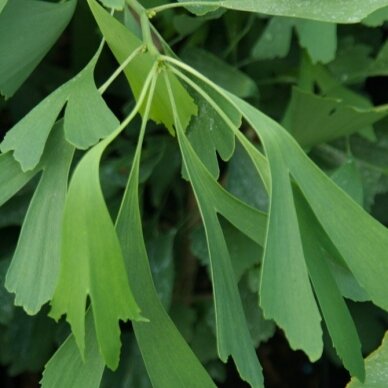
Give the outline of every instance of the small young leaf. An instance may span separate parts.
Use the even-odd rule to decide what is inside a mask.
[[[76,0],[70,0],[65,2],[55,3],[25,0],[13,0],[8,2],[6,6],[0,14],[0,52],[8,54],[0,56],[0,93],[8,97],[12,96],[39,63],[63,31],[69,22],[72,16],[76,6]],[[4,0],[2,6],[4,7],[5,3]]]
[[[42,161],[43,169],[40,181],[29,206],[14,255],[7,274],[6,287],[9,291],[16,293],[15,304],[23,307],[28,314],[36,314],[44,303],[51,299],[58,280],[59,270],[62,221],[69,170],[75,149],[64,140],[62,123],[60,122],[54,129],[47,145],[47,150]]]
[[[129,287],[120,246],[116,233],[103,197],[99,181],[99,164],[102,153],[108,143],[104,141],[93,148],[86,154],[78,165],[73,175],[66,200],[63,225],[62,248],[62,257],[59,281],[52,302],[51,316],[58,319],[62,314],[66,313],[80,351],[84,354],[85,342],[84,335],[85,331],[84,324],[86,297],[90,296],[98,341],[105,361],[112,370],[118,366],[120,346],[120,333],[118,320],[141,319],[140,312]]]
[[[74,335],[70,335],[56,352],[46,365],[41,382],[42,388],[50,388],[54,387],[59,388],[95,388],[99,387],[104,369],[104,361],[100,354],[93,321],[93,316],[91,310],[86,313],[85,328],[86,333],[85,340],[85,355],[84,360],[82,359],[74,337]]]

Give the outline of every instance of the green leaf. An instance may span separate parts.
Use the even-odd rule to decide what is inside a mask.
[[[274,322],[264,318],[263,313],[259,305],[258,298],[258,293],[250,291],[246,280],[244,278],[239,287],[240,295],[242,302],[247,321],[248,327],[254,344],[256,348],[263,342],[267,341],[274,335],[276,330],[276,326]]]
[[[363,198],[363,187],[362,183],[361,176],[353,159],[350,159],[337,169],[331,176],[334,182],[340,187],[356,202],[361,206],[363,206],[364,199]]]
[[[357,23],[373,12],[383,7],[387,6],[387,0],[364,0],[361,5],[358,0],[349,0],[345,1],[329,0],[324,1],[318,0],[263,0],[259,1],[253,0],[223,0],[221,1],[214,1],[214,5],[208,5],[187,7],[190,11],[201,15],[214,10],[218,7],[222,7],[227,9],[281,16],[285,16],[310,19],[336,23]],[[185,0],[178,0],[183,2]]]
[[[292,34],[292,30],[295,23],[295,19],[275,16],[271,18],[263,32],[253,47],[251,54],[253,58],[265,60],[265,59],[284,58],[288,53],[290,49]]]
[[[7,97],[12,96],[43,58],[61,34],[69,22],[75,9],[76,4],[76,0],[71,0],[64,2],[56,3],[52,3],[40,1],[22,0],[12,0],[7,3],[7,5],[0,14],[0,52],[8,54],[2,55],[0,61],[0,92]],[[4,8],[4,0],[2,5]]]
[[[342,136],[348,135],[361,130],[367,126],[372,124],[386,116],[388,113],[388,108],[385,106],[374,108],[357,108],[349,105],[341,100],[313,95],[310,93],[294,87],[287,117],[287,128],[300,144],[304,147],[308,148],[317,144],[330,141]]]
[[[222,229],[227,245],[236,280],[238,283],[245,271],[260,262],[262,252],[260,246],[249,238],[228,222],[224,220],[221,220]],[[199,258],[201,262],[207,265],[210,265],[209,254],[207,250],[207,245],[205,231],[202,227],[194,231],[191,236],[192,243],[191,247],[193,254]]]
[[[335,279],[343,297],[350,299],[357,302],[363,302],[371,300],[369,296],[366,292],[358,283],[348,268],[340,264],[333,260],[329,261],[330,270]]]
[[[84,315],[87,295],[90,296],[98,341],[105,361],[112,370],[118,366],[120,346],[120,333],[118,320],[141,319],[140,313],[128,284],[120,245],[107,209],[102,193],[99,181],[99,164],[102,153],[109,142],[103,141],[89,151],[77,166],[72,178],[66,200],[63,225],[62,248],[62,255],[59,281],[52,302],[52,309],[50,315],[56,319],[66,313],[80,351],[84,355]]]
[[[134,50],[143,44],[140,40],[107,12],[94,0],[88,0],[89,5],[101,31],[109,46],[119,63],[122,63]],[[125,69],[125,73],[135,97],[138,98],[141,89],[145,79],[155,60],[150,53],[143,53],[133,60]],[[163,123],[173,134],[173,115],[168,100],[167,90],[163,82],[158,81],[156,86],[154,100],[150,113],[150,118],[158,123]],[[196,115],[197,109],[191,97],[172,73],[170,76],[174,91],[179,96],[180,106],[179,114],[183,125],[186,129],[192,115]]]
[[[388,360],[388,332],[386,332],[380,347],[377,349],[366,358],[366,378],[364,383],[362,383],[353,377],[349,383],[347,384],[346,388],[381,388],[385,387],[388,380],[388,371],[386,367]]]
[[[125,0],[100,0],[102,4],[106,7],[117,10],[123,10],[125,4]]]
[[[316,228],[320,227],[300,192],[295,188],[294,195],[301,230],[304,252],[311,280],[327,327],[333,342],[335,348],[344,365],[353,376],[357,376],[361,380],[365,380],[365,372],[361,350],[361,344],[354,323],[330,270],[322,247],[319,241],[319,237],[320,233],[316,233]]]
[[[37,172],[37,169],[32,171],[27,172],[23,172],[20,167],[19,163],[15,161],[15,160],[10,152],[6,153],[0,155],[0,206],[2,205],[12,197],[24,186],[30,181]]]
[[[222,87],[240,97],[244,98],[253,96],[258,94],[257,84],[248,76],[235,67],[230,65],[211,53],[202,49],[196,48],[188,48],[181,53],[181,59],[196,69]]]
[[[194,99],[198,107],[198,115],[193,117],[187,129],[189,139],[193,147],[214,177],[219,177],[219,168],[216,151],[224,161],[228,160],[233,153],[235,142],[233,133],[225,125],[224,121],[212,108],[206,100],[193,91]],[[240,122],[238,117],[235,121]]]
[[[268,195],[255,167],[248,155],[240,144],[236,144],[235,152],[228,165],[228,172],[226,178],[226,188],[230,193],[249,205],[259,210],[264,211],[268,211]]]
[[[93,145],[99,140],[106,137],[118,127],[119,123],[117,119],[106,104],[94,83],[94,70],[103,46],[101,45],[94,56],[81,72],[49,95],[34,108],[8,132],[0,146],[2,152],[14,150],[14,158],[21,163],[23,171],[31,170],[38,164],[48,137],[54,123],[67,100],[67,105],[64,120],[64,127],[66,140],[78,148],[85,149]]]
[[[0,14],[7,3],[8,0],[0,0]]]
[[[84,359],[81,358],[74,336],[70,335],[56,352],[46,365],[41,382],[42,388],[50,388],[54,387],[61,388],[98,388],[100,383],[104,369],[104,361],[100,354],[93,321],[93,316],[90,309],[86,315],[86,320],[85,354]]]
[[[323,228],[334,245],[359,283],[370,296],[372,301],[377,305],[388,310],[388,305],[386,295],[388,291],[388,285],[384,276],[388,271],[388,262],[386,255],[388,248],[388,234],[387,229],[368,214],[311,162],[291,136],[278,124],[236,97],[229,95],[240,107],[242,112],[263,139],[267,132],[261,129],[266,128],[276,142],[280,152],[286,159],[286,168],[290,171]],[[366,262],[365,257],[369,258]]]
[[[102,46],[89,63],[75,78],[70,81],[70,87],[69,96],[64,118],[64,122],[65,136],[67,140],[78,148],[85,149],[93,145],[102,138],[104,138],[115,130],[119,126],[119,122],[115,116],[106,104],[96,86],[94,80],[94,71]]]
[[[151,321],[145,324],[133,322],[134,331],[150,378],[154,386],[169,388],[180,382],[181,385],[201,388],[215,386],[203,367],[197,359],[177,329],[164,309],[156,292],[152,277],[145,246],[141,223],[138,195],[140,154],[141,147],[139,146],[135,156],[123,201],[117,220],[116,228],[122,248],[131,285],[136,299],[142,307],[144,314]]]
[[[292,348],[304,350],[312,360],[316,360],[321,356],[323,345],[321,336],[320,317],[309,281],[307,268],[304,258],[302,243],[295,209],[294,205],[290,180],[290,172],[285,159],[285,150],[281,148],[281,136],[272,130],[271,120],[240,99],[230,94],[231,99],[261,138],[268,158],[271,175],[271,185],[270,190],[271,196],[266,241],[262,266],[262,270],[260,294],[260,303],[265,317],[273,319],[284,330]],[[281,273],[278,268],[284,268]]]
[[[217,344],[219,357],[225,362],[230,354],[233,358],[241,377],[252,385],[259,387],[263,386],[263,379],[260,365],[257,359],[247,326],[228,250],[217,215],[216,208],[211,189],[203,178],[208,173],[191,146],[177,118],[176,123],[177,134],[182,156],[189,178],[191,182],[205,228],[210,256],[213,291],[215,300],[217,333]],[[171,103],[174,111],[176,97],[169,88]],[[244,218],[238,213],[238,209],[234,208],[235,218]],[[228,300],[227,304],[222,302]],[[211,181],[214,180],[208,175]]]
[[[28,314],[36,314],[44,303],[51,299],[58,280],[60,257],[60,250],[62,227],[62,220],[67,187],[68,175],[74,152],[74,148],[64,140],[62,122],[54,127],[52,135],[47,144],[47,150],[42,162],[43,170],[40,181],[29,206],[22,228],[14,255],[7,274],[6,287],[9,291],[16,294],[15,304],[23,307]]]
[[[387,19],[388,21],[388,5],[387,7],[381,8],[371,14],[364,19],[361,22],[369,27],[377,27],[383,25],[383,24]]]
[[[328,23],[311,20],[297,20],[295,22],[295,27],[299,38],[300,46],[305,48],[309,54],[313,63],[321,62],[322,63],[327,63],[333,60],[335,57],[337,46],[336,24],[332,23]]]
[[[146,240],[146,245],[152,273],[156,289],[160,299],[164,307],[169,310],[171,305],[174,282],[174,262],[173,247],[176,234],[176,230],[171,230],[166,233],[158,233]]]
[[[14,151],[13,156],[20,164],[23,171],[28,171],[34,169],[38,164],[42,155],[49,134],[55,122],[67,99],[68,87],[64,85],[51,94],[35,107],[21,120],[12,128],[7,133],[0,146],[2,152]]]

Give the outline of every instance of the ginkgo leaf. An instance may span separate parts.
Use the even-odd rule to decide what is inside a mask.
[[[104,369],[104,360],[100,354],[94,326],[92,313],[90,309],[86,314],[85,325],[85,356],[82,360],[74,336],[70,335],[56,352],[46,365],[41,382],[42,388],[50,388],[54,387],[61,388],[95,388],[99,387],[102,377]]]
[[[169,388],[176,385],[178,380],[182,386],[205,387],[216,387],[201,364],[185,341],[164,309],[157,294],[152,277],[143,236],[139,206],[138,188],[139,184],[140,149],[139,145],[133,163],[126,190],[118,217],[116,227],[122,248],[131,285],[136,299],[142,307],[143,313],[151,321],[145,324],[133,322],[134,331],[150,378],[154,385],[163,388]]]
[[[388,232],[386,228],[366,212],[345,193],[309,159],[296,142],[281,126],[271,119],[238,98],[230,95],[231,99],[235,101],[243,114],[256,129],[259,135],[265,136],[265,132],[258,129],[267,128],[272,137],[276,140],[281,153],[286,160],[286,165],[312,209],[319,222],[357,280],[369,295],[374,303],[388,310],[388,304],[386,296],[388,292],[388,285],[385,279],[385,275],[388,271],[388,261],[386,255],[388,248]]]
[[[0,0],[0,14],[7,3],[8,0]]]
[[[243,98],[250,97],[257,95],[258,91],[256,83],[247,75],[209,52],[202,49],[189,47],[191,48],[183,51],[180,55],[183,61],[195,68],[214,82],[238,96]]]
[[[94,16],[102,33],[118,62],[122,63],[134,50],[142,45],[142,41],[140,40],[106,11],[94,0],[88,0],[89,5]],[[125,73],[135,97],[137,98],[143,85],[145,78],[155,60],[150,53],[143,53],[133,60],[125,69]],[[168,96],[166,88],[163,82],[158,81],[155,90],[154,103],[151,108],[150,114],[150,118],[158,123],[163,123],[173,134],[173,116],[170,105],[168,103]],[[182,125],[186,128],[190,120],[191,116],[197,114],[197,108],[191,97],[174,76],[170,75],[172,86],[180,101],[180,108],[179,113]]]
[[[279,17],[276,16],[271,18],[263,32],[252,48],[252,57],[259,59],[267,59],[282,58],[286,56],[290,50],[293,26],[294,26],[295,20],[291,18]]]
[[[42,162],[43,170],[39,183],[29,206],[22,228],[14,255],[7,273],[5,285],[8,290],[16,294],[15,304],[23,307],[28,314],[36,314],[44,303],[51,299],[58,280],[59,268],[63,210],[67,188],[68,175],[75,148],[68,144],[64,139],[62,122],[59,122],[54,128],[47,145],[47,150]]]
[[[305,48],[309,54],[313,63],[321,62],[322,63],[328,63],[334,59],[336,54],[337,44],[336,24],[302,19],[295,19],[295,26],[299,39],[300,46]]]
[[[136,319],[141,319],[140,311],[134,299],[129,286],[119,241],[103,197],[99,180],[99,164],[102,153],[109,143],[105,141],[95,146],[85,155],[76,168],[72,178],[66,200],[63,225],[61,265],[59,281],[52,302],[51,316],[57,319],[63,314],[67,314],[67,319],[70,324],[80,351],[84,354],[85,343],[84,335],[85,331],[84,324],[86,297],[90,296],[97,336],[101,351],[105,361],[111,369],[115,369],[119,363],[120,337],[119,320]]]
[[[226,362],[229,355],[233,357],[240,376],[254,387],[263,387],[263,378],[261,368],[256,355],[245,318],[228,250],[214,206],[209,200],[206,186],[198,175],[198,167],[201,163],[184,133],[178,118],[176,122],[176,128],[183,160],[200,210],[206,233],[210,258],[213,289],[216,310],[217,342],[218,354],[222,361]],[[171,89],[169,89],[172,108],[176,109],[175,103],[176,99]],[[223,303],[226,299],[229,303]]]
[[[33,109],[21,120],[12,128],[8,131],[4,139],[0,145],[1,152],[14,151],[13,156],[20,164],[23,171],[29,171],[36,167],[40,160],[48,137],[53,126],[66,101],[68,93],[68,87],[65,85],[58,89],[47,97]]]
[[[48,137],[53,125],[64,106],[68,101],[65,113],[64,127],[66,140],[78,148],[84,149],[93,145],[99,140],[110,134],[119,124],[118,120],[108,107],[96,87],[94,81],[94,69],[103,46],[101,45],[98,51],[85,68],[76,76],[57,89],[43,100],[13,127],[9,130],[0,146],[1,152],[14,151],[13,156],[21,165],[24,172],[36,167],[40,160]]]
[[[209,1],[203,0],[202,1],[206,1],[206,5],[191,6],[186,8],[197,14],[202,15],[219,7],[235,10],[273,15],[286,16],[338,23],[357,23],[373,12],[388,5],[387,0],[366,0],[361,3],[357,0],[349,0],[345,1],[329,0],[324,1],[318,0],[263,0],[259,1],[253,0],[226,0],[214,1],[214,5],[208,5]],[[197,0],[200,5],[201,0]],[[186,0],[177,0],[183,2]]]
[[[304,350],[311,360],[317,360],[321,355],[323,349],[322,332],[320,325],[320,316],[309,281],[307,268],[304,258],[302,242],[293,200],[289,169],[284,158],[284,151],[281,147],[279,137],[263,119],[264,115],[242,100],[232,95],[228,94],[252,127],[262,139],[268,160],[271,174],[270,199],[270,206],[264,256],[262,262],[262,267],[260,293],[260,304],[266,318],[274,319],[279,326],[284,330],[292,348]],[[280,272],[279,267],[287,270]]]
[[[327,327],[338,355],[342,360],[345,367],[348,369],[352,376],[357,376],[360,380],[364,380],[365,376],[365,372],[361,349],[361,344],[354,323],[331,272],[327,262],[323,248],[319,240],[319,236],[323,231],[316,233],[316,229],[320,227],[311,210],[308,206],[299,190],[295,188],[294,195],[302,237],[304,253],[310,276],[316,296],[318,301]]]
[[[112,9],[121,10],[123,9],[125,4],[125,0],[100,0],[103,5],[107,7]]]
[[[335,98],[321,97],[294,87],[290,104],[287,114],[287,128],[291,133],[300,143],[303,147],[310,147],[320,143],[330,141],[342,136],[349,135],[362,129],[380,120],[388,114],[388,106],[384,106],[373,108],[358,108],[351,106],[345,102]]]
[[[8,54],[0,56],[0,92],[7,97],[12,96],[43,58],[68,24],[74,12],[76,4],[76,0],[70,0],[65,2],[53,3],[41,1],[19,0],[10,0],[4,8],[6,1],[2,0],[0,4],[4,9],[0,14],[0,52]]]
[[[70,81],[70,89],[64,119],[65,138],[72,144],[81,149],[85,149],[95,144],[99,140],[104,138],[115,130],[119,125],[119,121],[104,101],[96,87],[94,80],[94,70],[101,50],[99,50],[89,63],[74,79]]]
[[[360,382],[357,378],[353,377],[350,382],[346,386],[346,388],[384,388],[388,380],[388,371],[386,367],[388,363],[388,332],[386,332],[382,341],[381,345],[365,359],[366,369],[366,378],[364,383]]]
[[[32,179],[37,172],[37,170],[27,172],[23,172],[20,167],[20,163],[16,162],[11,153],[7,152],[8,153],[0,154],[0,206],[4,204],[8,200],[12,197],[23,187]]]

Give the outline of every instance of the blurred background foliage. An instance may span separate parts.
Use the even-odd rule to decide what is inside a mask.
[[[388,76],[387,10],[382,10],[356,25],[338,25],[220,10],[198,17],[179,9],[163,13],[153,20],[157,29],[180,57],[223,87],[248,100],[264,112],[283,124],[302,144],[312,159],[346,191],[378,220],[388,226],[388,117],[373,107],[387,104]],[[208,257],[204,232],[192,193],[182,177],[180,153],[176,143],[162,126],[152,125],[146,138],[141,167],[142,213],[148,252],[154,278],[161,300],[184,337],[220,387],[242,386],[232,363],[224,365],[217,358],[211,284],[208,271]],[[64,322],[57,324],[46,316],[46,309],[31,318],[13,304],[13,297],[4,289],[4,279],[28,204],[37,181],[33,181],[0,209],[0,385],[5,388],[37,386],[44,365],[69,332]],[[312,365],[302,353],[291,351],[281,331],[270,321],[266,321],[257,306],[259,248],[225,220],[222,224],[229,248],[249,326],[262,365],[268,387],[343,387],[349,379],[336,357],[329,340],[326,341],[324,358]],[[98,30],[85,2],[80,0],[72,23],[30,77],[10,100],[0,99],[0,138],[44,97],[78,72],[92,57],[100,41]],[[255,177],[256,172],[248,157],[238,146],[228,164],[200,146],[207,138],[198,128],[218,125],[207,106],[200,106],[200,114],[189,126],[189,137],[201,157],[230,192],[255,207],[265,211],[268,204],[267,196]],[[106,200],[113,218],[117,213],[133,155],[139,123],[135,120],[113,144],[104,158],[101,168],[101,180]],[[103,388],[151,387],[149,381],[129,323],[123,326],[123,352],[118,371],[104,373]],[[378,346],[388,326],[388,314],[367,302],[348,302],[359,332],[365,357]],[[120,119],[133,105],[133,98],[124,78],[118,78],[106,94],[107,103]],[[96,81],[99,86],[118,66],[110,53],[105,49],[97,68]],[[128,10],[123,15],[123,22],[135,33],[140,34],[138,22]],[[163,0],[143,0],[144,7],[164,4]],[[248,127],[243,130],[261,147]]]

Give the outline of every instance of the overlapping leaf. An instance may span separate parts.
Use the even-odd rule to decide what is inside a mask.
[[[228,0],[214,1],[214,5],[200,5],[201,0],[198,0],[198,6],[191,6],[187,8],[197,14],[204,14],[220,7],[235,10],[273,15],[296,17],[336,23],[355,23],[360,21],[373,12],[388,5],[386,0],[366,0],[361,3],[357,0],[349,0],[345,1],[329,0],[324,1],[316,0],[263,0],[259,1],[253,0]],[[178,0],[182,2],[186,0]]]
[[[30,181],[37,172],[37,170],[26,172],[22,171],[18,162],[16,162],[11,153],[7,152],[9,153],[0,154],[0,206],[4,204],[8,200],[12,197],[23,187]]]
[[[195,387],[215,387],[204,369],[178,331],[164,309],[156,292],[150,269],[142,229],[138,195],[140,154],[141,144],[137,150],[131,171],[122,205],[117,221],[117,231],[123,251],[130,281],[136,299],[142,307],[144,315],[151,320],[145,324],[133,322],[136,338],[144,360],[149,376],[155,386],[168,388],[177,384],[177,382],[183,386],[189,385]]]
[[[85,346],[84,339],[84,325],[86,300],[88,294],[90,297],[98,341],[106,363],[110,368],[114,369],[118,366],[120,345],[120,333],[118,320],[141,319],[140,312],[129,287],[120,245],[107,209],[102,193],[99,180],[99,164],[102,153],[110,142],[104,141],[93,148],[86,154],[78,165],[72,178],[66,200],[63,225],[60,278],[52,302],[51,316],[57,319],[63,314],[67,314],[67,319],[71,325],[77,343],[83,355]]]
[[[330,141],[339,137],[352,134],[365,128],[383,118],[388,114],[388,106],[383,106],[375,108],[356,108],[338,99],[317,96],[294,87],[287,117],[287,127],[300,144],[305,147],[310,147],[317,144]]]
[[[7,3],[8,0],[0,0],[0,14]]]
[[[364,383],[360,382],[360,381],[353,377],[350,382],[346,386],[346,388],[384,388],[388,380],[388,371],[386,367],[388,360],[388,332],[386,332],[380,347],[377,349],[366,358],[366,378]]]
[[[54,387],[61,388],[76,388],[80,387],[85,388],[95,388],[99,387],[104,369],[104,361],[100,354],[93,321],[93,316],[90,309],[86,315],[85,324],[85,329],[86,333],[85,342],[85,354],[83,360],[81,356],[75,340],[74,335],[70,335],[65,341],[46,365],[41,382],[43,388],[50,388]]]
[[[289,134],[275,122],[236,97],[229,95],[239,107],[246,118],[262,137],[264,142],[267,134],[262,128],[268,128],[268,133],[275,139],[282,155],[286,157],[286,167],[295,179],[317,218],[332,242],[345,261],[357,280],[370,296],[373,302],[384,309],[388,309],[388,304],[385,296],[388,291],[388,287],[385,278],[388,268],[388,261],[386,255],[388,247],[388,233],[385,227],[379,223],[368,214],[312,163]],[[332,208],[332,212],[327,210]]]
[[[223,190],[219,189],[216,182],[209,185],[207,183],[213,180],[195,153],[184,133],[177,118],[176,129],[184,163],[195,194],[205,228],[211,264],[212,283],[216,309],[217,339],[218,352],[221,359],[225,362],[230,354],[233,358],[241,377],[255,387],[263,386],[263,378],[261,372],[261,367],[257,359],[246,323],[228,250],[217,215],[217,207],[226,210],[228,206],[223,206],[231,196],[222,196]],[[234,214],[232,222],[244,218],[244,213],[238,212],[239,208],[232,205]],[[175,96],[171,93],[170,97],[174,108]],[[239,203],[239,200],[232,200],[227,204]],[[223,214],[228,218],[229,212],[227,211]],[[253,210],[253,216],[260,213]],[[256,239],[260,234],[255,231]],[[218,197],[221,197],[221,201],[217,201]]]
[[[88,0],[89,5],[94,16],[102,33],[118,62],[121,63],[127,58],[129,54],[142,45],[140,40],[107,12],[94,0]],[[150,53],[144,53],[140,55],[125,68],[125,74],[131,86],[133,92],[136,98],[138,97],[146,76],[155,60]],[[170,107],[168,103],[168,95],[164,84],[158,80],[155,91],[154,103],[151,107],[150,118],[159,123],[163,123],[173,133],[173,115]],[[197,108],[190,96],[175,77],[171,74],[171,80],[174,91],[179,97],[180,104],[181,108],[179,113],[182,124],[185,129],[188,124],[192,115],[197,114]]]
[[[270,19],[265,29],[253,47],[252,52],[253,57],[259,59],[266,59],[283,58],[288,54],[291,47],[292,30],[295,28],[299,39],[300,46],[305,48],[314,63],[318,62],[327,63],[334,59],[337,46],[336,25],[332,23],[328,23],[311,20],[275,16]]]
[[[119,126],[119,122],[115,116],[108,107],[96,87],[94,80],[94,71],[102,46],[89,63],[74,79],[70,81],[70,88],[68,100],[64,118],[64,126],[66,139],[78,148],[85,149],[91,146],[114,131]]]
[[[11,129],[7,133],[0,146],[2,152],[14,151],[13,156],[20,164],[23,171],[27,171],[31,170],[37,166],[43,153],[46,142],[52,128],[56,120],[66,101],[68,89],[66,84],[48,96]]]
[[[365,380],[365,373],[361,349],[361,344],[354,323],[331,272],[327,262],[323,248],[319,241],[319,235],[325,232],[321,231],[316,234],[316,228],[320,227],[300,192],[295,188],[294,195],[302,237],[304,253],[310,277],[327,327],[335,347],[339,356],[342,360],[345,367],[350,371],[351,375],[356,376],[361,380]]]
[[[12,96],[43,58],[68,24],[73,14],[76,4],[76,0],[71,0],[55,4],[41,1],[19,0],[14,0],[7,2],[3,0],[0,4],[0,11],[3,6],[4,8],[0,15],[0,52],[3,53],[0,58],[0,93],[8,97]]]
[[[112,132],[117,127],[119,123],[102,98],[94,83],[94,69],[102,48],[101,45],[98,51],[86,67],[75,77],[56,90],[42,101],[10,130],[9,130],[0,146],[1,152],[13,151],[14,158],[20,163],[23,171],[31,170],[36,167],[40,160],[48,137],[55,121],[68,100],[65,115],[64,129],[66,139],[78,148],[84,149],[89,147]]]
[[[43,170],[40,181],[29,206],[14,255],[7,274],[6,287],[9,291],[16,294],[15,304],[23,306],[26,311],[31,314],[37,313],[43,304],[50,300],[53,295],[59,273],[60,251],[63,212],[67,187],[68,175],[74,152],[74,148],[64,140],[62,121],[55,126],[47,145],[47,150],[42,162]]]

